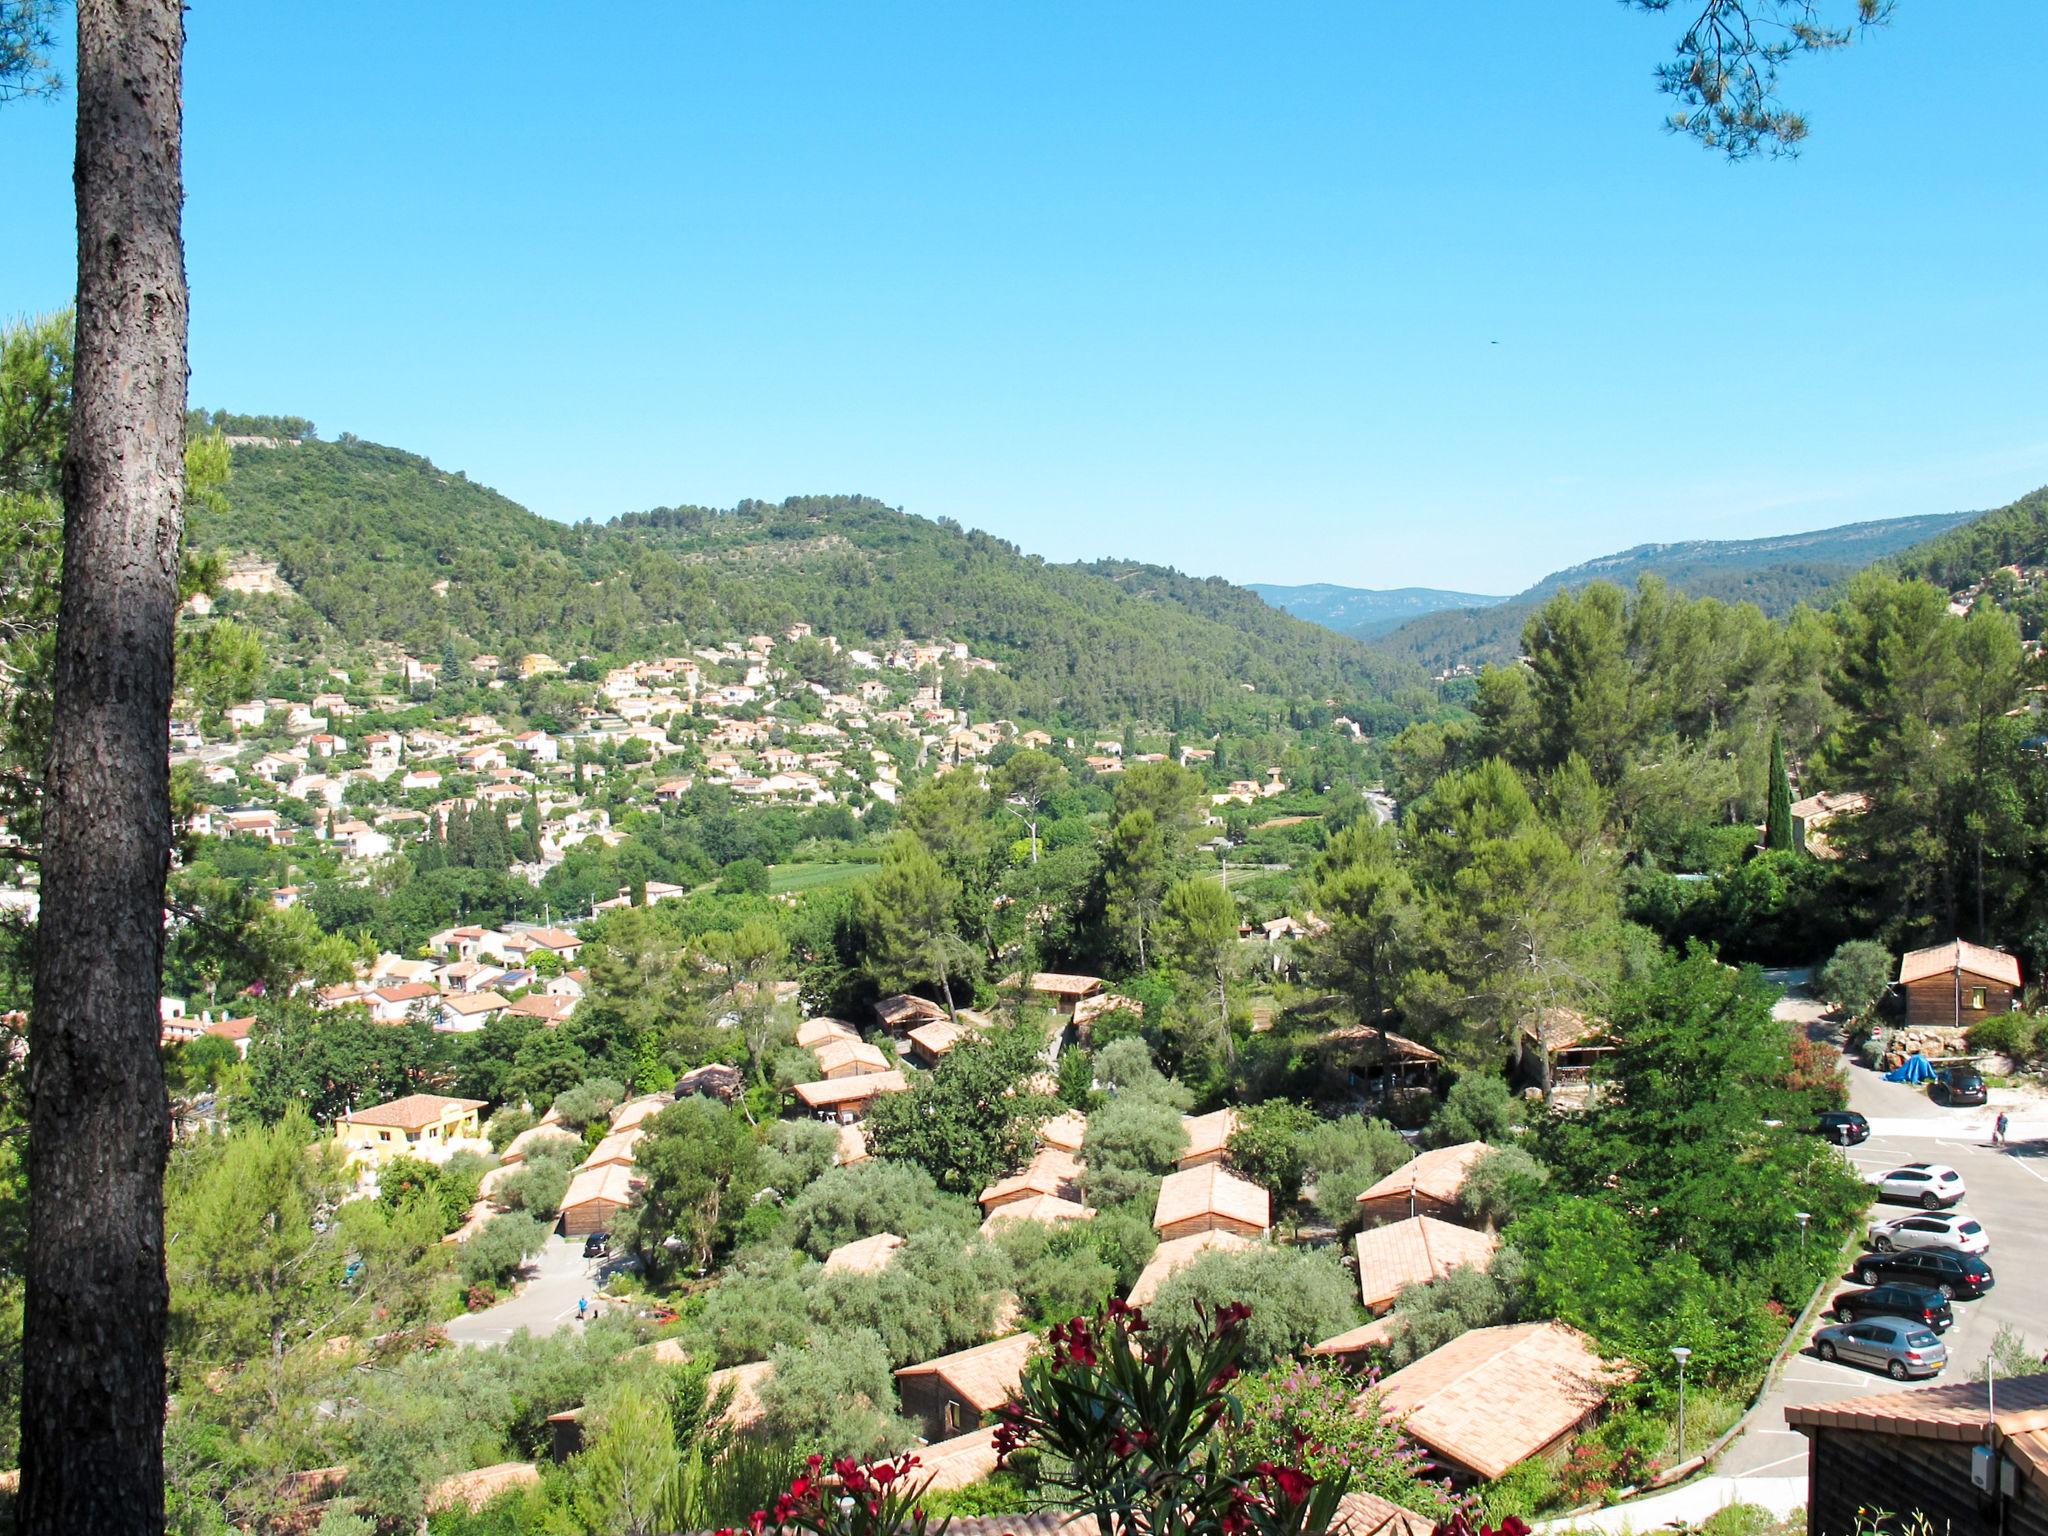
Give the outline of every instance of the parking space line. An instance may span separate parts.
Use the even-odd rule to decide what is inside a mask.
[[[1756,1477],[1775,1467],[1779,1467],[1794,1463],[1803,1463],[1809,1458],[1803,1453],[1783,1458],[1746,1471],[1737,1475],[1737,1480]],[[1794,1433],[1789,1430],[1783,1433]]]

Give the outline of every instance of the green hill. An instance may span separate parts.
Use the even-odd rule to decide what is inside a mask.
[[[1923,578],[1953,591],[1984,580],[2000,566],[2048,566],[2048,488],[2042,488],[2005,507],[1982,514],[1905,552],[1895,563],[1902,574]]]
[[[1525,591],[1492,608],[1435,612],[1400,626],[1379,641],[1386,651],[1437,672],[1460,665],[1509,660],[1518,650],[1521,631],[1529,616],[1554,593],[1603,579],[1630,588],[1644,575],[1655,575],[1687,595],[1753,603],[1771,615],[1782,615],[1800,603],[1813,601],[1861,569],[1912,548],[1976,516],[1954,512],[1875,521],[1761,539],[1644,544],[1550,574]]]
[[[1396,717],[1395,694],[1423,681],[1414,667],[1269,607],[1244,589],[1135,562],[1052,565],[992,536],[853,496],[813,496],[719,508],[665,507],[600,523],[558,524],[417,455],[349,439],[236,449],[225,515],[194,515],[195,543],[275,563],[292,595],[243,600],[287,652],[385,645],[433,659],[445,650],[617,657],[663,652],[805,620],[853,645],[927,635],[964,641],[1002,670],[969,678],[972,707],[1082,726],[1137,720],[1172,729],[1246,709],[1248,698],[1335,703],[1365,721]]]

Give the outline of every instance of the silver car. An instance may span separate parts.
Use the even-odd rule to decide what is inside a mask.
[[[1814,1350],[1823,1361],[1841,1361],[1885,1370],[1895,1380],[1938,1375],[1946,1366],[1948,1357],[1945,1345],[1924,1323],[1887,1316],[1818,1329],[1814,1336]]]

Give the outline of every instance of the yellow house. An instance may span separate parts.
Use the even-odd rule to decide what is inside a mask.
[[[337,1121],[336,1136],[351,1163],[378,1166],[395,1157],[406,1156],[437,1163],[445,1160],[463,1141],[481,1142],[480,1112],[485,1102],[427,1094],[414,1094],[354,1112]]]

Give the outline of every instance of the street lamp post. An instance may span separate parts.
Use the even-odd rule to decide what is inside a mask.
[[[1686,1365],[1692,1353],[1689,1348],[1682,1346],[1673,1346],[1670,1351],[1679,1364],[1678,1432],[1678,1459],[1681,1463],[1685,1460],[1686,1436],[1686,1396],[1685,1389]]]
[[[1799,1211],[1794,1214],[1800,1230],[1802,1256],[1805,1252],[1807,1231],[1811,1218],[1811,1213],[1804,1211]]]

